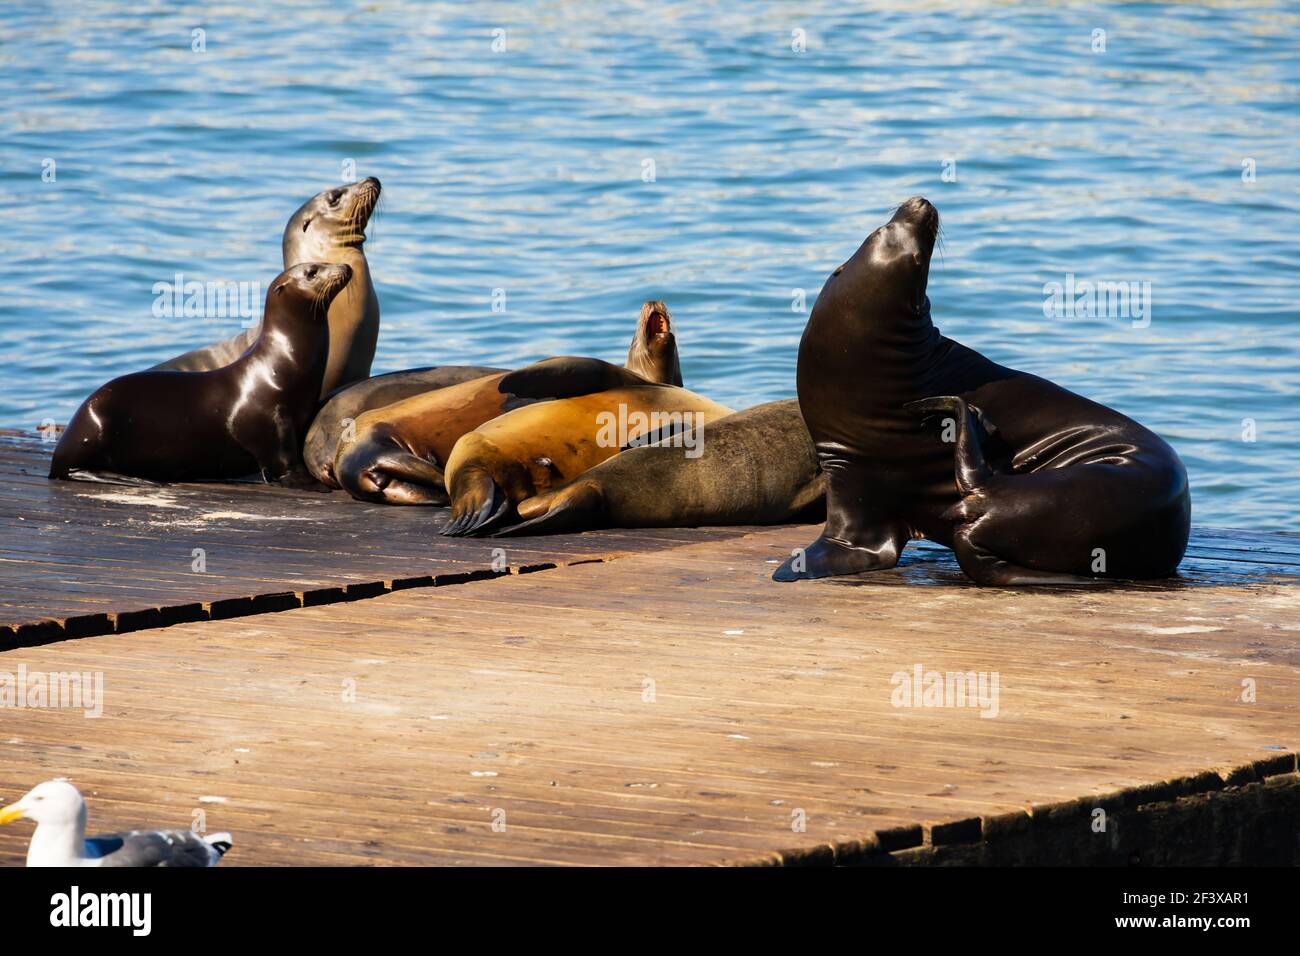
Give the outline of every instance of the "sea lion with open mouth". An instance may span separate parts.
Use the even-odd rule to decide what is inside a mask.
[[[632,340],[624,367],[637,373],[649,381],[681,387],[683,383],[677,346],[670,313],[664,302],[657,300],[648,300],[643,305],[640,313],[636,332]]]
[[[872,233],[852,257],[826,280],[802,338],[798,362],[798,401],[827,477],[827,523],[817,542],[791,556],[773,576],[780,582],[894,567],[908,539],[926,537],[952,548],[963,570],[979,584],[998,585],[1085,581],[1094,577],[1155,578],[1175,572],[1189,539],[1190,503],[1186,471],[1173,449],[1149,430],[1121,414],[1038,377],[998,365],[941,334],[932,323],[927,288],[929,266],[939,228],[938,210],[919,196],[903,203],[888,223]]]
[[[496,531],[495,536],[563,533],[611,527],[689,527],[764,524],[823,520],[825,481],[795,398],[762,404],[727,416],[709,425],[707,441],[701,443],[697,456],[671,442],[635,447],[622,451],[557,489],[519,502],[516,510],[522,522]]]
[[[283,272],[268,288],[261,330],[252,345],[230,365],[204,372],[152,370],[122,376],[97,389],[75,413],[54,451],[49,478],[68,479],[83,473],[118,475],[164,482],[233,479],[260,472],[264,479],[294,485],[315,486],[301,463],[302,440],[317,405],[328,356],[328,311],[331,302],[354,276],[348,264],[304,263]]]
[[[446,462],[445,479],[452,506],[451,519],[441,532],[445,535],[484,534],[508,519],[516,504],[566,483],[632,444],[675,441],[692,449],[704,441],[704,426],[732,413],[731,409],[680,387],[653,385],[628,370],[592,359],[551,359],[503,377],[500,391],[521,395],[565,393],[563,397],[513,410],[478,427],[458,440]]]
[[[328,363],[319,396],[323,397],[341,386],[367,378],[373,361],[380,323],[379,304],[364,251],[365,229],[380,197],[381,185],[378,179],[372,176],[359,182],[322,191],[300,207],[288,221],[281,241],[284,269],[303,263],[347,264],[353,275],[346,289],[335,297],[329,312],[330,337]],[[151,370],[206,371],[228,365],[245,352],[257,337],[259,329],[255,326],[219,343],[193,350],[156,366]]]
[[[448,502],[441,466],[459,438],[490,419],[523,405],[619,384],[681,383],[680,363],[668,308],[660,301],[648,301],[642,307],[625,369],[595,360],[597,366],[587,366],[585,359],[551,359],[528,368],[544,372],[521,370],[512,380],[522,392],[499,388],[506,372],[483,368],[483,376],[438,387],[425,384],[435,377],[461,376],[466,367],[396,373],[353,385],[330,400],[311,427],[304,454],[307,467],[320,481],[343,488],[359,500],[412,505],[442,505]],[[614,370],[598,380],[587,376],[592,368]],[[335,454],[327,463],[325,457],[332,446]],[[382,400],[405,391],[401,399]]]

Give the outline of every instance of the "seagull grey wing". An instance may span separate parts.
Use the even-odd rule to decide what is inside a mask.
[[[225,851],[209,843],[204,838],[186,830],[164,831],[133,831],[87,839],[87,853],[91,852],[93,844],[108,847],[117,842],[117,848],[102,855],[100,865],[106,867],[213,867]]]

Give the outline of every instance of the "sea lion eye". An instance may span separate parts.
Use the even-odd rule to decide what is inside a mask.
[[[316,267],[312,266],[306,271],[307,278],[312,279],[316,277],[318,271]]]
[[[329,193],[328,199],[331,206],[336,206],[338,203],[341,196],[341,190],[336,190]]]

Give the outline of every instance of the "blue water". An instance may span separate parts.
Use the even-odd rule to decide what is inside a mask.
[[[1068,5],[1040,11],[994,5],[850,4],[839,1],[696,11],[692,5],[327,3],[221,4],[213,10],[119,12],[100,3],[5,5],[0,15],[0,328],[0,425],[26,427],[66,417],[102,381],[236,332],[239,320],[155,318],[152,286],[182,272],[188,279],[268,282],[279,270],[282,225],[301,201],[342,178],[344,160],[384,182],[384,203],[366,244],[384,314],[375,371],[442,363],[512,364],[574,351],[621,360],[640,300],[662,296],[675,314],[687,385],[736,406],[791,395],[804,312],[791,309],[801,288],[810,307],[821,282],[905,196],[922,193],[945,215],[945,246],[931,273],[930,297],[941,329],[997,361],[1041,374],[1136,417],[1173,442],[1189,467],[1198,523],[1300,530],[1300,402],[1297,246],[1300,242],[1300,13],[1296,6]],[[1136,328],[1130,316],[1044,317],[1044,283],[1076,279],[1151,283],[1150,325]],[[492,288],[506,289],[506,312],[492,312]],[[206,52],[191,51],[192,29],[206,30]],[[42,181],[44,159],[55,159],[56,181]],[[1105,52],[1093,52],[1093,30],[1105,29]],[[495,28],[504,29],[505,51],[492,51]],[[1254,160],[1255,182],[1242,181],[1245,159]]]

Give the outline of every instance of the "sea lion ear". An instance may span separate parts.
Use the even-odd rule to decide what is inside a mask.
[[[657,384],[623,367],[592,358],[566,356],[550,358],[505,375],[498,386],[500,392],[521,397],[542,399],[575,397],[616,388],[641,387]]]

